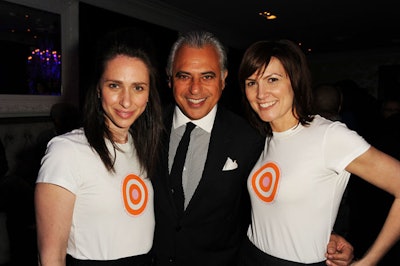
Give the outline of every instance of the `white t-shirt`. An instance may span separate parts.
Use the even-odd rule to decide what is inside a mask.
[[[97,153],[90,147],[82,129],[78,129],[68,133],[54,138],[49,142],[47,151],[43,159],[37,182],[52,183],[67,189],[76,195],[76,199],[73,212],[72,224],[68,242],[67,253],[78,259],[89,260],[111,260],[148,253],[151,248],[155,224],[153,200],[153,190],[150,180],[146,177],[146,173],[141,174],[131,135],[127,144],[118,144],[123,152],[116,150],[115,174],[108,172]],[[107,141],[108,146],[112,154],[111,143]]]
[[[248,231],[248,236],[254,245],[264,252],[273,256],[287,260],[304,263],[313,263],[324,261],[328,242],[334,224],[341,199],[351,174],[344,169],[350,162],[365,152],[370,146],[365,140],[354,131],[349,130],[344,123],[329,121],[317,115],[310,126],[305,127],[300,124],[293,128],[284,132],[274,132],[271,141],[267,142],[264,150],[249,177],[247,183],[252,205],[252,221]]]

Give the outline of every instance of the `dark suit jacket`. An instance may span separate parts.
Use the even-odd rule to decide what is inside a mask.
[[[181,219],[178,218],[170,190],[168,168],[168,155],[169,137],[171,129],[173,108],[168,111],[165,123],[167,131],[164,141],[164,149],[161,153],[161,161],[158,173],[153,179],[155,204],[156,224],[153,249],[156,265],[205,266],[226,266],[234,265],[239,247],[244,236],[250,220],[250,207],[246,184],[247,178],[253,166],[259,157],[264,146],[264,139],[241,117],[219,105],[211,134],[207,158],[201,180],[192,198]],[[228,157],[238,162],[238,169],[223,172],[223,167]]]

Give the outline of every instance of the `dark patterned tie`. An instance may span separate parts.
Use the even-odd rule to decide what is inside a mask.
[[[184,166],[189,143],[190,141],[190,136],[191,132],[195,127],[194,123],[188,122],[186,125],[186,129],[177,148],[173,164],[171,170],[170,176],[171,180],[171,189],[177,210],[179,217],[183,213],[184,205],[184,194],[182,184],[182,173]]]

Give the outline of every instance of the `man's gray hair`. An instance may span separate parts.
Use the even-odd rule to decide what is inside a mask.
[[[227,55],[226,50],[224,46],[218,39],[215,35],[209,32],[205,31],[190,31],[185,33],[181,33],[178,38],[172,46],[170,52],[168,59],[166,71],[168,76],[171,77],[173,73],[172,74],[173,62],[174,62],[176,53],[178,49],[185,45],[190,47],[197,48],[202,48],[208,45],[214,46],[219,56],[219,61],[222,73],[223,74],[227,69]]]

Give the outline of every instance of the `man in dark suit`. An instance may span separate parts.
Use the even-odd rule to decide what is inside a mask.
[[[264,139],[241,117],[228,110],[218,103],[225,86],[225,80],[228,74],[226,53],[223,46],[210,32],[190,32],[185,35],[181,35],[172,47],[168,62],[167,70],[176,105],[166,111],[165,123],[167,132],[164,141],[164,150],[160,151],[161,161],[158,173],[153,179],[155,206],[156,224],[153,249],[155,265],[204,266],[235,266],[237,252],[246,233],[250,216],[250,206],[246,186],[247,177],[264,147]],[[172,184],[170,173],[178,144],[183,134],[187,122],[193,122],[196,126],[192,132],[181,181],[184,197],[182,205],[177,205],[174,200],[178,190]],[[337,257],[341,261],[352,261],[352,246],[347,243],[348,249]],[[343,238],[338,245],[346,243]],[[332,244],[336,249],[336,242]]]

